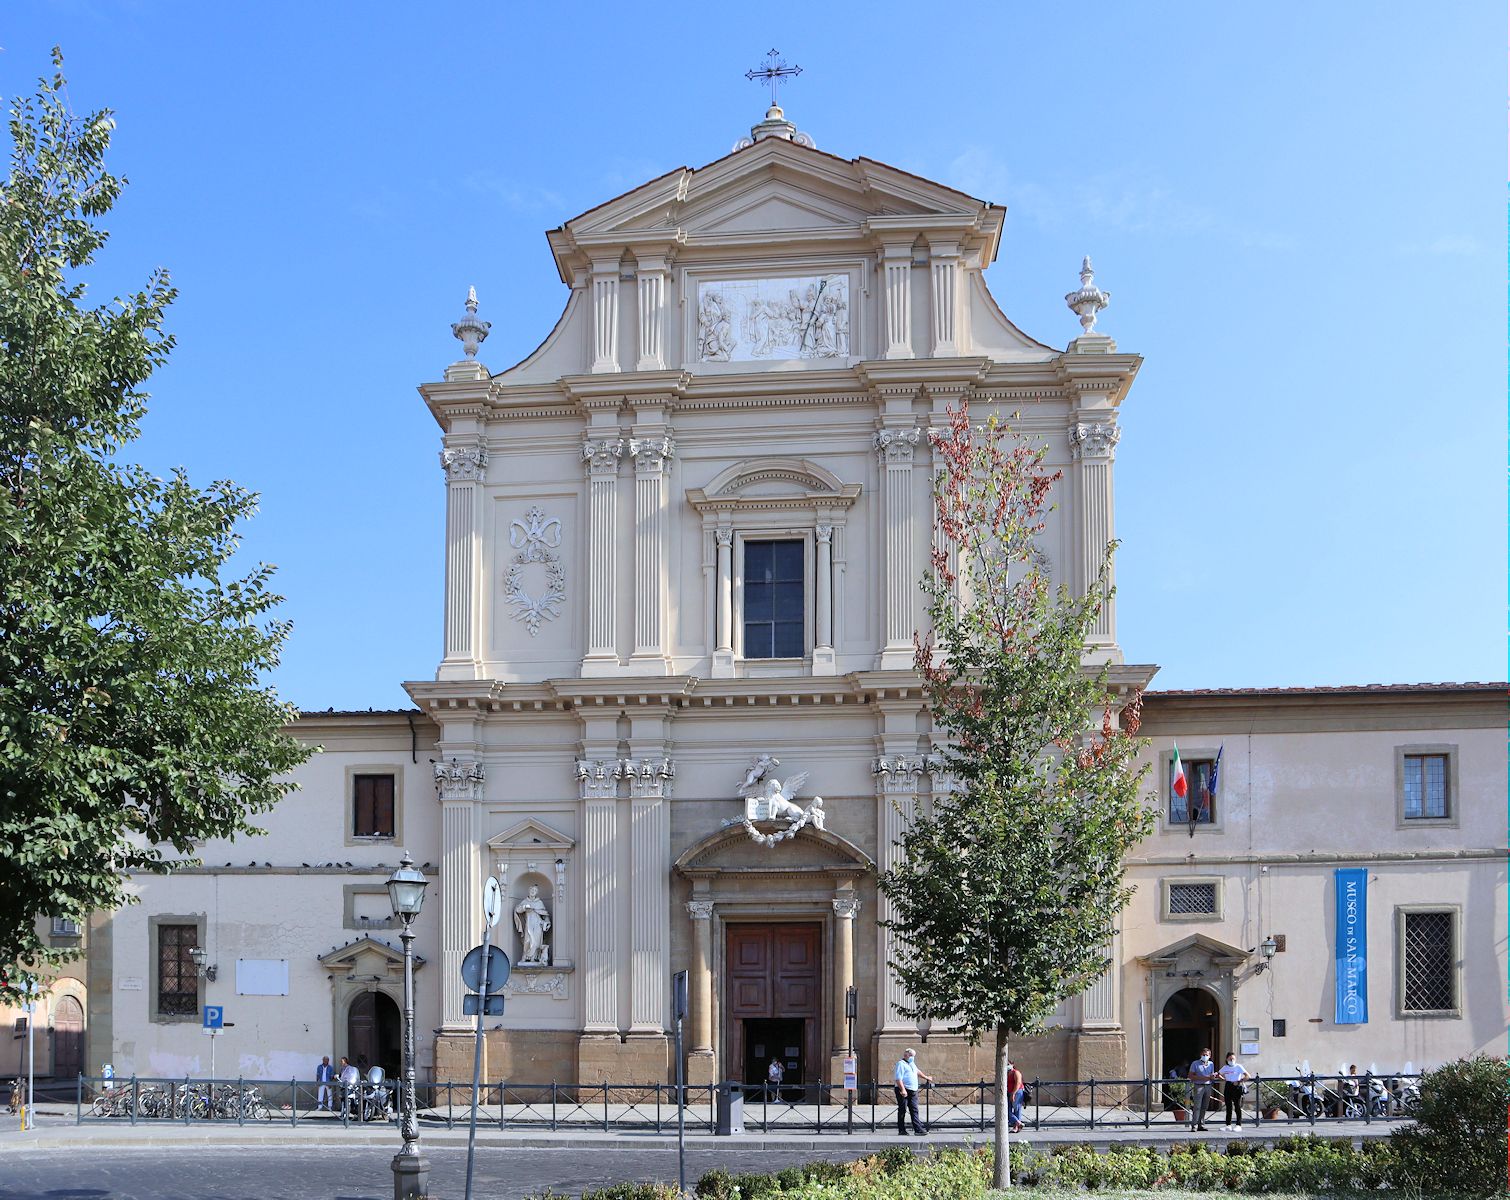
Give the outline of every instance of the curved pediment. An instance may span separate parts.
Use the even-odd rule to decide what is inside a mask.
[[[728,508],[851,506],[861,493],[861,484],[846,484],[830,470],[805,459],[771,457],[744,461],[724,469],[706,487],[687,489],[688,501],[700,511]]]
[[[707,878],[723,875],[812,874],[855,878],[874,869],[874,862],[858,846],[837,834],[808,825],[799,830],[794,837],[771,847],[758,844],[748,836],[742,823],[736,823],[715,831],[684,851],[675,864],[675,870],[689,878]]]

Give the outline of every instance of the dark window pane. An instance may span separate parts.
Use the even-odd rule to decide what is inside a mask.
[[[803,576],[803,543],[799,541],[770,542],[774,555],[774,575],[777,580],[788,581],[800,581]]]
[[[386,775],[359,775],[354,777],[353,816],[353,836],[394,836],[394,776]]]
[[[158,930],[158,1015],[194,1015],[198,1006],[198,978],[191,952],[197,945],[197,928],[193,925],[159,925]]]
[[[775,638],[774,657],[783,658],[799,658],[804,654],[803,635],[803,625],[799,622],[778,622],[775,626]]]
[[[770,622],[746,622],[745,627],[745,657],[750,658],[769,658],[774,656],[773,627]]]
[[[745,578],[747,585],[752,582],[770,582],[772,578],[773,554],[773,542],[746,542],[745,547]]]
[[[801,622],[803,618],[804,595],[802,584],[798,583],[779,583],[774,586],[775,597],[774,616],[776,620]]]
[[[744,596],[745,616],[746,621],[770,621],[773,615],[773,586],[765,583],[746,583]]]

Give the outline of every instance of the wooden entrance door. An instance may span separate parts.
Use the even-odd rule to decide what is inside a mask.
[[[74,1079],[82,1072],[84,1049],[84,1013],[77,1000],[70,996],[64,996],[58,1003],[54,1016],[54,1053],[53,1074],[55,1079],[68,1080]]]
[[[747,1070],[747,1038],[752,1031],[747,1022],[800,1021],[802,1046],[795,1065],[788,1063],[788,1071],[796,1070],[801,1078],[786,1077],[786,1086],[821,1082],[820,1056],[822,1000],[821,967],[822,926],[815,923],[727,924],[725,998],[725,1075],[737,1079]],[[743,1082],[763,1083],[766,1064],[760,1064],[760,1076]],[[760,1025],[753,1031],[768,1030],[770,1025]]]

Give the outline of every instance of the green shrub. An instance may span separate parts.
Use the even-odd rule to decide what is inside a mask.
[[[593,1190],[582,1193],[581,1200],[680,1200],[681,1194],[676,1185],[661,1183],[620,1183],[605,1188]]]
[[[1507,1175],[1507,1108],[1510,1104],[1510,1061],[1481,1055],[1450,1063],[1424,1076],[1415,1123],[1391,1134],[1391,1143],[1398,1160],[1401,1182],[1432,1194],[1483,1197],[1504,1194],[1510,1187]]]

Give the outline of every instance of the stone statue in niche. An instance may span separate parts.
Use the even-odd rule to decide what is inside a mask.
[[[521,953],[517,966],[544,966],[549,964],[549,948],[544,938],[551,928],[551,918],[545,902],[540,899],[538,885],[531,885],[525,898],[516,905],[513,916],[515,927],[521,938]]]

